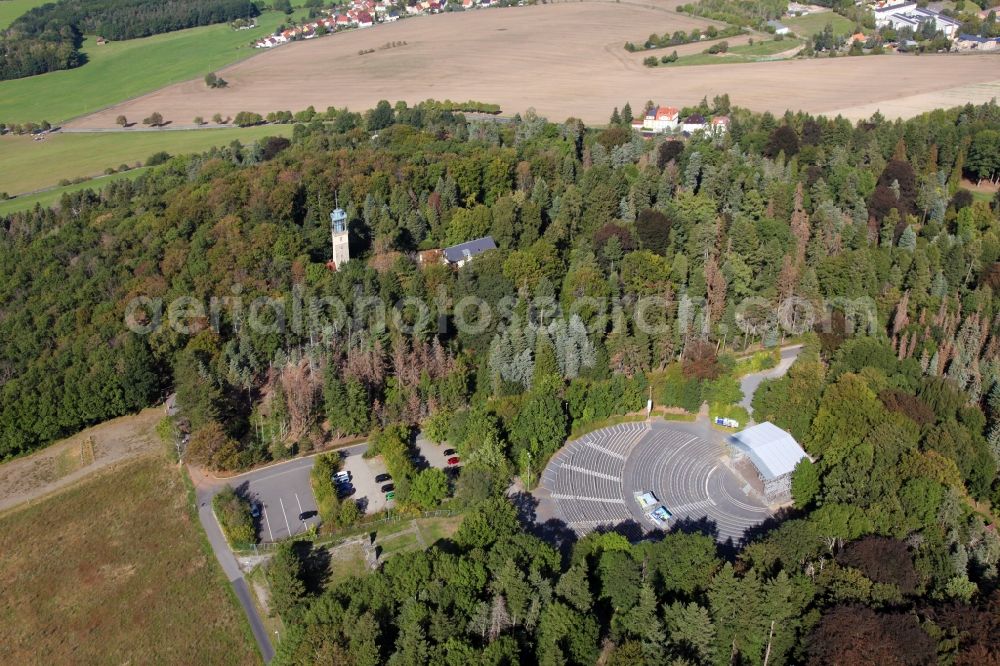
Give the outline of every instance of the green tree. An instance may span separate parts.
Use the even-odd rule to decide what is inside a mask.
[[[409,501],[426,510],[436,507],[448,495],[448,481],[443,471],[438,468],[429,468],[421,471],[415,478],[408,494]]]
[[[295,549],[295,544],[290,542],[281,542],[265,569],[265,574],[268,582],[270,594],[269,603],[272,613],[281,617],[287,622],[292,621],[292,613],[305,596],[305,587],[302,577],[302,562]]]

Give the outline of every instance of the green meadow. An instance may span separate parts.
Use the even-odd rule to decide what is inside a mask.
[[[96,45],[96,37],[88,36],[82,48],[89,61],[79,68],[59,71],[22,79],[0,82],[0,122],[15,123],[48,121],[57,124],[178,82],[200,77],[257,53],[251,42],[274,31],[286,18],[282,13],[270,11],[258,16],[258,28],[251,30],[236,31],[225,24],[198,27],[139,39]],[[0,21],[9,13],[17,12],[8,22],[34,4],[41,4],[34,0],[0,0]],[[22,10],[8,10],[11,4],[21,4]]]
[[[0,30],[6,29],[17,18],[32,8],[36,7],[52,0],[0,0]]]
[[[801,40],[788,38],[778,41],[772,39],[757,41],[753,44],[732,47],[725,54],[710,54],[704,53],[682,56],[675,62],[666,66],[670,67],[696,65],[726,64],[756,62],[795,48],[804,44]]]
[[[855,27],[854,23],[846,18],[832,11],[824,11],[795,18],[784,19],[780,21],[799,36],[808,37],[822,32],[828,23],[832,24],[833,34],[838,35],[852,34]]]
[[[100,175],[108,168],[117,168],[123,164],[134,165],[144,162],[152,154],[165,150],[172,155],[202,152],[214,146],[226,145],[237,139],[246,144],[265,136],[290,136],[292,128],[289,124],[257,127],[190,130],[124,131],[101,133],[58,133],[49,135],[42,141],[35,141],[26,136],[0,136],[0,191],[11,195],[34,192],[41,189],[56,186],[61,180]],[[0,211],[7,205],[13,205],[16,200],[0,203]],[[96,181],[93,187],[100,187],[100,181]]]

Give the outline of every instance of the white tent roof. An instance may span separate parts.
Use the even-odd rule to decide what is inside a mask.
[[[808,456],[791,434],[769,422],[763,422],[732,435],[731,440],[734,445],[746,452],[765,480],[769,481],[793,471],[798,462]]]

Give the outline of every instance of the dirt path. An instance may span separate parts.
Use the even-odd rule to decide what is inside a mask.
[[[34,501],[67,487],[93,474],[150,452],[163,450],[163,445],[155,431],[155,426],[164,415],[163,407],[151,407],[137,414],[118,418],[90,428],[35,453],[0,465],[0,513],[26,502]]]

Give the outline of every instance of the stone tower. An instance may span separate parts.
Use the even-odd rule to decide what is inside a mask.
[[[342,208],[337,208],[330,214],[331,224],[332,248],[332,260],[333,268],[339,270],[340,267],[350,259],[348,239],[347,216],[346,212]]]

